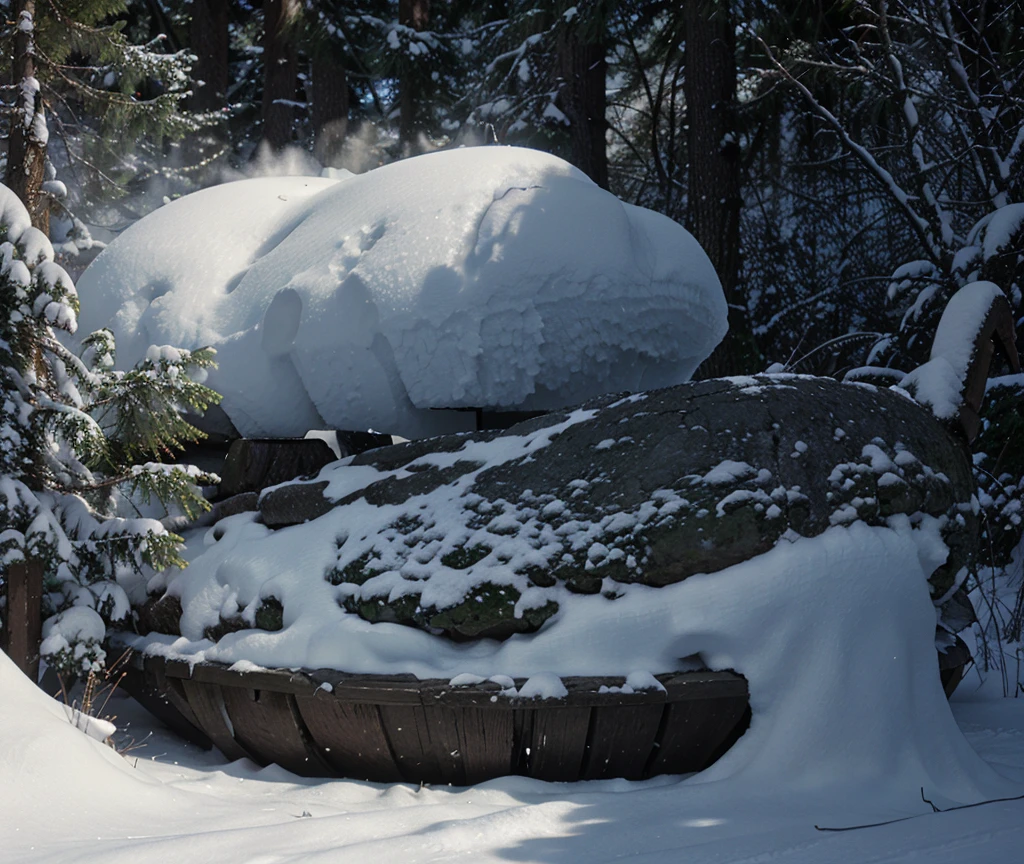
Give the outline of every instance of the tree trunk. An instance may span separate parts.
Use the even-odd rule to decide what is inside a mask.
[[[314,154],[321,164],[328,167],[339,167],[347,131],[349,101],[348,86],[344,67],[332,57],[325,56],[314,59],[312,65],[312,119],[314,131]]]
[[[195,87],[189,102],[190,110],[198,112],[218,111],[226,106],[226,93],[229,83],[228,51],[229,47],[229,0],[208,0],[193,3],[189,35],[192,50],[197,58],[193,68],[194,78],[205,83],[200,87]]]
[[[759,357],[738,282],[740,259],[740,211],[741,207],[740,156],[735,120],[736,74],[734,27],[727,0],[689,0],[684,5],[686,44],[684,92],[687,108],[689,165],[688,227],[710,258],[719,276],[729,308],[729,333],[700,369],[700,377],[712,377],[756,371],[759,365]]]
[[[404,73],[399,84],[399,139],[403,152],[413,147],[417,134],[420,130],[418,105],[423,97],[420,88],[419,77],[410,66],[410,61],[406,57],[403,63]],[[426,30],[429,20],[429,0],[399,0],[399,23],[418,31]]]
[[[16,25],[12,78],[15,94],[10,127],[8,161],[5,183],[21,199],[29,213],[34,227],[49,235],[49,211],[48,200],[41,190],[45,175],[47,135],[42,97],[35,75],[34,48],[34,32],[35,0],[24,0],[17,5],[15,17]]]
[[[606,49],[603,41],[585,42],[577,30],[573,29],[559,34],[559,64],[563,85],[559,99],[560,105],[570,124],[570,157],[572,162],[602,188],[608,188],[608,167],[606,141]]]
[[[3,584],[6,600],[3,627],[0,631],[0,647],[33,682],[38,682],[41,636],[41,603],[43,583],[43,565],[39,560],[11,563],[7,568]]]
[[[295,111],[294,106],[297,90],[297,67],[294,48],[287,36],[285,30],[299,12],[298,0],[264,0],[264,37],[263,41],[264,73],[264,88],[262,104],[263,138],[273,149],[280,150],[291,142]]]

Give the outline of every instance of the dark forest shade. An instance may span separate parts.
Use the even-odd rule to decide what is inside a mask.
[[[347,78],[344,66],[329,54],[313,57],[311,66],[312,76],[312,119],[314,135],[314,156],[324,166],[339,167],[348,128],[349,95]]]
[[[281,149],[291,141],[295,110],[293,106],[296,96],[297,69],[294,45],[288,37],[287,30],[298,13],[298,0],[264,0],[264,37],[263,41],[264,63],[264,87],[262,104],[263,138],[273,149]]]
[[[600,186],[607,189],[609,183],[606,138],[606,43],[598,36],[587,37],[576,28],[562,33],[558,41],[560,72],[564,82],[559,101],[569,122],[570,160]]]
[[[421,131],[417,116],[422,110],[421,102],[426,95],[414,71],[403,64],[403,72],[398,83],[399,93],[399,140],[404,148],[409,148],[414,144],[417,134]],[[427,30],[430,14],[430,0],[399,0],[399,23],[416,31]]]
[[[702,368],[701,373],[705,378],[733,374],[757,368],[749,322],[739,296],[741,183],[740,150],[735,119],[736,69],[734,22],[727,3],[716,0],[696,0],[684,4],[686,35],[686,74],[684,79],[687,108],[689,158],[688,227],[709,256],[719,276],[729,308],[729,333]]]
[[[226,94],[229,83],[229,0],[208,0],[192,4],[189,36],[191,43],[190,48],[197,58],[192,69],[195,80],[204,82],[202,86],[195,86],[188,105],[192,110],[205,112],[222,110],[226,105]]]

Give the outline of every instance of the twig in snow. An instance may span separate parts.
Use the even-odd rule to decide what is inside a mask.
[[[851,831],[884,826],[923,817],[931,814],[923,813],[875,823],[842,827],[830,827],[814,826],[817,831],[834,833]],[[937,808],[935,804],[924,797],[924,791],[922,786],[921,791],[921,798],[933,808],[933,813],[947,813],[997,803],[1024,800],[1024,795],[985,800],[970,804],[960,805],[944,809]]]

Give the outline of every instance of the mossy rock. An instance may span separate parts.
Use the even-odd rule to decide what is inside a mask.
[[[336,503],[339,507],[361,500],[384,508],[419,501],[418,519],[432,520],[432,500],[467,477],[460,493],[462,543],[438,552],[436,538],[418,526],[397,543],[394,537],[365,539],[359,557],[331,579],[363,586],[376,573],[371,562],[384,557],[401,572],[405,560],[436,570],[430,578],[446,579],[445,570],[471,575],[475,582],[458,604],[439,610],[417,609],[418,587],[392,604],[371,585],[355,592],[345,605],[369,620],[392,620],[461,638],[517,632],[483,586],[549,591],[552,610],[570,593],[615,595],[614,582],[666,586],[696,573],[711,573],[769,551],[783,536],[811,536],[856,520],[883,527],[894,516],[941,518],[950,557],[931,579],[933,597],[943,597],[975,551],[977,526],[970,504],[975,487],[962,441],[906,396],[885,389],[800,376],[758,376],[753,378],[703,381],[629,397],[604,397],[581,407],[593,415],[568,425],[566,411],[532,419],[507,430],[505,436],[550,435],[550,443],[526,456],[490,465],[468,458],[439,468],[429,463],[430,453],[449,454],[495,440],[495,432],[454,436],[390,447],[355,457],[354,465],[369,465],[391,474]],[[547,561],[519,566],[512,575],[497,553],[504,541],[533,543]],[[581,532],[591,545],[577,548]]]
[[[278,598],[270,596],[261,600],[254,612],[252,621],[247,621],[241,613],[227,617],[222,616],[216,625],[207,626],[204,631],[204,637],[215,642],[230,633],[253,628],[273,632],[283,630],[283,605]]]
[[[423,607],[419,593],[409,593],[392,600],[385,596],[358,598],[350,595],[341,603],[345,609],[373,623],[392,623],[412,626],[459,641],[483,638],[505,639],[514,634],[535,632],[558,611],[558,604],[551,600],[538,607],[525,608],[517,616],[516,609],[521,596],[515,587],[484,582],[476,587],[460,602],[440,610],[434,607]]]
[[[182,604],[179,598],[168,594],[149,597],[146,602],[136,607],[134,613],[136,630],[143,635],[153,632],[172,634],[180,634],[180,623],[183,612]]]
[[[471,547],[460,547],[443,555],[440,560],[443,565],[450,568],[459,570],[466,569],[480,562],[492,552],[491,548],[482,544],[477,544]]]
[[[482,638],[504,639],[516,633],[534,632],[558,611],[558,604],[551,600],[538,608],[525,609],[517,618],[515,611],[520,594],[515,588],[484,582],[459,604],[429,616],[429,626],[459,640]]]
[[[913,526],[940,523],[950,556],[929,578],[934,599],[944,599],[976,552],[978,531],[971,466],[963,442],[904,394],[867,385],[800,376],[759,376],[698,382],[632,396],[606,396],[574,409],[534,418],[505,430],[447,436],[386,447],[352,457],[351,466],[376,468],[375,480],[335,501],[324,496],[331,484],[324,473],[316,481],[282,485],[261,499],[262,519],[273,528],[321,517],[351,507],[358,532],[338,538],[338,564],[323,575],[338,588],[338,603],[368,621],[399,623],[458,639],[501,638],[538,629],[574,594],[618,596],[630,583],[662,588],[698,573],[712,573],[767,552],[784,538],[813,537],[833,526],[859,521],[879,527],[901,519]]]

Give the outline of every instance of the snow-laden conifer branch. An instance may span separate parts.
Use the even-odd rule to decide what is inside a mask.
[[[92,669],[103,662],[102,625],[124,617],[128,602],[107,603],[112,594],[125,595],[116,580],[128,571],[184,564],[179,553],[181,540],[156,519],[126,517],[122,511],[154,499],[191,517],[208,507],[199,488],[217,479],[195,468],[154,461],[202,435],[181,417],[182,408],[200,412],[219,398],[199,381],[213,361],[212,350],[184,351],[158,347],[134,369],[123,373],[114,368],[116,349],[111,331],[99,331],[86,338],[82,357],[74,355],[55,338],[54,327],[75,331],[79,303],[71,277],[54,262],[54,250],[46,236],[32,226],[25,207],[6,187],[0,186],[0,333],[0,532],[0,560],[7,562],[35,557],[45,565],[47,615],[58,632],[64,609],[87,605],[99,629],[83,640],[71,635],[49,642],[49,662],[67,673]]]
[[[1024,133],[1024,62],[1003,43],[1012,38],[1004,13],[986,17],[956,0],[890,0],[854,0],[855,15],[832,44],[820,43],[814,55],[810,45],[781,54],[760,42],[772,70],[800,95],[809,112],[832,133],[843,151],[857,160],[879,185],[920,245],[915,273],[899,268],[893,277],[889,298],[900,305],[901,319],[897,339],[888,341],[887,361],[908,368],[921,361],[945,303],[960,286],[979,279],[994,280],[1014,303],[1021,290],[1008,259],[1013,248],[1004,248],[1000,258],[980,254],[992,215],[1014,205],[1024,194],[1016,167]],[[820,67],[854,85],[853,98],[830,104],[818,98],[800,71]]]

